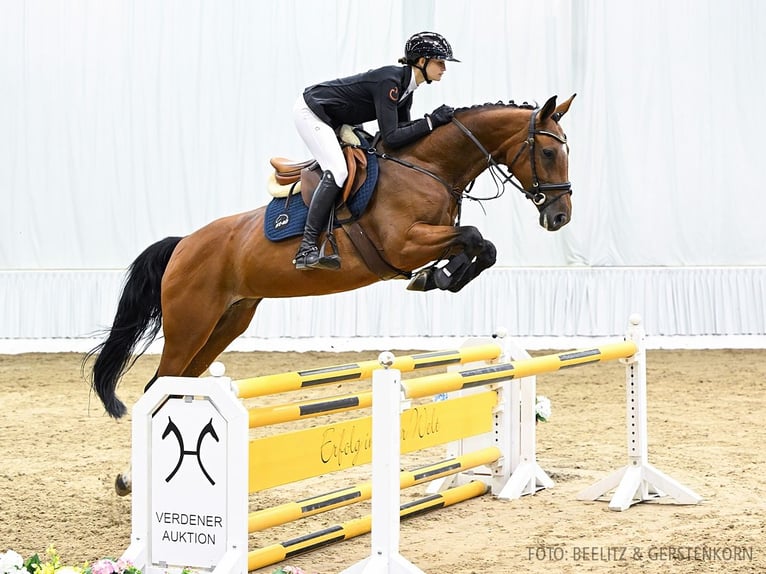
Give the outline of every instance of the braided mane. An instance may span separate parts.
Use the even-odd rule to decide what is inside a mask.
[[[531,104],[526,101],[518,105],[513,99],[506,103],[501,100],[497,102],[489,102],[482,104],[477,104],[470,106],[455,109],[456,112],[463,111],[477,110],[478,109],[493,107],[507,107],[532,110],[537,109],[539,106],[535,104]]]

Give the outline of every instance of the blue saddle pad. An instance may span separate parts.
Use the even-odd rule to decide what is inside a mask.
[[[279,241],[295,236],[302,235],[307,217],[308,208],[303,201],[299,193],[288,198],[273,198],[267,206],[265,215],[264,228],[266,238],[272,241]],[[349,200],[347,205],[354,218],[359,217],[364,211],[373,193],[377,181],[379,169],[377,156],[373,154],[367,154],[367,176],[361,187]],[[339,227],[336,221],[335,227]]]

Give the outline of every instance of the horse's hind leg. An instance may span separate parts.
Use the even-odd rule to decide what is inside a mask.
[[[183,285],[183,280],[174,278],[172,282],[163,283],[163,320],[164,346],[155,378],[165,376],[178,376],[195,377],[200,375],[206,367],[200,369],[195,359],[209,343],[212,337],[232,308],[231,302],[227,293],[218,291],[213,287],[208,288],[200,287],[193,288]]]
[[[247,329],[261,300],[256,298],[249,300],[242,300],[234,304],[222,315],[213,331],[202,348],[198,351],[186,368],[182,376],[200,376],[209,366],[225,349],[229,344]],[[130,494],[132,487],[131,466],[116,476],[115,483],[115,489],[118,495],[123,496]],[[148,388],[158,377],[157,373],[146,387]]]
[[[229,344],[246,330],[252,320],[257,307],[261,299],[249,299],[238,301],[228,308],[220,318],[215,327],[201,348],[196,353],[185,368],[177,376],[195,377],[203,373],[215,359]],[[145,392],[155,382],[160,375],[159,367],[145,387]]]
[[[221,313],[214,304],[208,304],[192,314],[188,311],[195,306],[189,306],[189,302],[181,297],[167,297],[168,304],[163,304],[163,327],[165,341],[158,369],[146,386],[145,391],[161,376],[188,376],[189,366],[195,357],[205,346],[221,317]],[[132,492],[132,479],[130,465],[126,470],[116,476],[115,489],[118,495],[124,496]]]
[[[184,376],[200,376],[209,366],[228,346],[232,342],[246,330],[250,324],[261,299],[244,299],[233,304],[223,315],[205,344],[194,357],[187,368]]]

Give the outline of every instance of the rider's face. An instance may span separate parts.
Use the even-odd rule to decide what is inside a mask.
[[[446,61],[439,59],[430,59],[426,68],[428,78],[434,81],[440,81],[442,76],[446,70]]]

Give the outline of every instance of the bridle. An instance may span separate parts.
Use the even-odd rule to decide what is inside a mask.
[[[551,183],[540,183],[537,173],[535,158],[535,136],[542,135],[551,137],[563,144],[567,143],[566,137],[544,130],[536,129],[535,123],[537,114],[535,109],[530,117],[527,137],[520,147],[513,159],[507,166],[508,172],[504,170],[502,165],[495,160],[490,153],[467,127],[453,116],[452,121],[477,147],[487,159],[488,168],[493,177],[500,186],[504,187],[505,183],[509,182],[520,191],[541,210],[549,201],[549,193],[562,191],[549,202],[557,201],[566,195],[572,195],[571,182]],[[532,178],[532,189],[525,189],[513,172],[513,166],[522,154],[525,148],[528,148],[531,174]],[[553,117],[554,121],[558,121],[559,114],[554,112]]]

